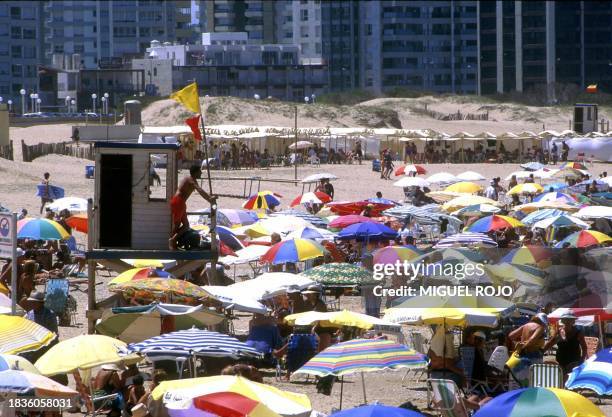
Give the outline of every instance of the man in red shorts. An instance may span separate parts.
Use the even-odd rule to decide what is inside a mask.
[[[186,202],[195,189],[205,200],[212,204],[216,203],[216,196],[207,194],[198,184],[197,180],[201,177],[201,167],[197,165],[193,165],[190,169],[190,176],[182,179],[177,190],[170,203],[172,216],[172,227],[171,236],[169,240],[169,246],[171,250],[176,250],[177,246],[177,238],[180,232],[189,227],[187,212]]]

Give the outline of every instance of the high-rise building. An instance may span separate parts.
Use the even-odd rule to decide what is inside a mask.
[[[201,0],[199,5],[200,15],[200,26],[202,32],[247,32],[248,34],[250,43],[269,44],[276,42],[275,19],[277,7],[276,2],[272,0]]]
[[[38,67],[43,61],[43,21],[42,16],[43,10],[42,3],[35,1],[2,1],[0,5],[0,95],[5,103],[12,99],[14,111],[21,112],[21,100],[20,89],[26,90],[28,97],[30,93],[37,92],[38,86]]]
[[[480,70],[479,93],[488,94],[530,90],[539,88],[545,91],[549,101],[555,101],[555,89],[560,85],[574,85],[584,89],[589,84],[599,84],[604,91],[612,88],[612,3],[595,1],[569,1],[565,2],[543,1],[497,1],[493,2],[479,2],[480,48]]]

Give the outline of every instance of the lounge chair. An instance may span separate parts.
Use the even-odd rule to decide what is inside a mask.
[[[433,395],[432,408],[437,411],[442,417],[469,417],[470,413],[466,405],[464,395],[454,381],[443,379],[428,379],[427,382],[428,388],[432,390]]]
[[[564,384],[564,378],[562,369],[558,365],[552,364],[535,364],[530,366],[529,371],[529,387],[556,388],[563,388]]]
[[[413,349],[418,352],[423,354],[427,354],[428,349],[426,346],[425,339],[422,333],[418,332],[410,332],[409,334],[410,344]],[[420,381],[422,376],[427,374],[427,367],[422,368],[408,369],[408,370],[402,379],[401,383],[404,384],[404,382],[410,373],[413,372],[415,377],[415,381]]]

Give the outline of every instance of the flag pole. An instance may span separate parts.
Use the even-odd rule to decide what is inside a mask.
[[[217,285],[216,266],[218,258],[216,222],[217,206],[216,202],[211,204],[210,217],[210,228],[211,254],[209,280],[209,285]],[[204,143],[204,156],[206,160],[206,171],[208,179],[209,191],[211,197],[213,194],[212,182],[210,170],[210,164],[208,149],[208,143],[205,131],[203,115],[199,99],[199,92],[198,95],[198,105],[200,108],[200,127],[202,139]]]

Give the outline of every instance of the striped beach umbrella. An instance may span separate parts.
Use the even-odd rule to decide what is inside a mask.
[[[39,373],[38,369],[29,361],[23,357],[15,355],[5,354],[0,354],[0,371],[11,370],[21,370],[29,372],[36,374],[40,374]]]
[[[600,395],[608,395],[612,394],[612,348],[605,348],[589,358],[581,365],[573,369],[566,383],[565,387],[570,390],[581,389],[588,389],[593,391]]]
[[[362,267],[353,264],[345,263],[328,263],[312,268],[308,269],[298,275],[312,279],[319,284],[331,286],[336,285],[364,285],[378,282],[373,277],[372,272]]]
[[[293,239],[289,240],[283,241],[274,245],[260,258],[260,262],[265,263],[275,264],[293,263],[317,258],[325,255],[326,249],[318,243],[312,240],[306,239]]]
[[[289,207],[294,207],[303,204],[323,204],[331,201],[331,197],[327,194],[319,191],[313,192],[308,192],[296,197],[291,203]]]
[[[26,238],[40,240],[62,240],[67,238],[70,236],[67,232],[59,223],[52,220],[37,218],[24,218],[26,219],[19,220],[17,224],[17,237],[20,239]]]
[[[588,168],[583,164],[579,162],[570,162],[572,161],[564,163],[560,167],[560,169],[570,168],[574,169],[583,170],[588,170]]]
[[[410,245],[404,246],[389,246],[376,250],[373,254],[373,260],[374,264],[394,264],[399,261],[400,262],[409,261],[422,255],[424,253],[414,246]]]
[[[612,241],[612,237],[600,232],[592,230],[581,230],[583,231],[578,231],[571,234],[561,241],[554,246],[557,248],[563,248],[566,244],[569,244],[569,247],[576,248],[583,248],[600,245]]]
[[[543,192],[543,188],[540,184],[534,183],[523,183],[515,186],[508,191],[506,195],[523,194],[538,194]]]
[[[498,215],[492,215],[480,219],[475,222],[467,228],[467,231],[485,233],[498,230],[517,227],[524,226],[521,222],[513,218],[508,216]]]
[[[550,217],[539,221],[533,224],[532,228],[548,229],[551,228],[555,229],[564,227],[568,227],[584,229],[589,229],[590,225],[575,217],[568,214],[561,214],[561,215]]]
[[[213,357],[230,357],[234,358],[245,357],[259,358],[262,355],[255,349],[233,337],[217,332],[194,328],[186,330],[177,331],[153,337],[138,343],[132,343],[127,346],[126,352],[130,353],[151,354],[159,354],[177,356],[189,356],[194,355]]]
[[[497,243],[487,235],[483,233],[464,232],[445,237],[433,246],[434,248],[463,247],[467,246],[478,247],[498,247]]]
[[[58,383],[51,379],[36,373],[16,370],[7,370],[0,372],[0,394],[42,397],[69,398],[78,395],[78,392],[64,385]]]
[[[395,171],[395,175],[398,176],[403,175],[407,175],[411,173],[415,173],[418,175],[423,175],[427,173],[426,169],[422,166],[421,165],[407,164],[409,165],[405,165],[398,167]]]
[[[507,392],[496,397],[484,405],[475,413],[473,417],[582,417],[604,417],[604,413],[588,399],[579,394],[566,390],[554,388],[524,388]]]
[[[108,285],[111,286],[128,282],[150,278],[174,278],[171,274],[163,270],[149,267],[143,267],[141,268],[135,268],[129,269],[123,272],[109,282]]]
[[[455,211],[451,213],[454,216],[465,216],[463,217],[472,216],[477,216],[479,217],[500,212],[501,208],[493,205],[487,204],[477,204],[468,206]]]
[[[533,201],[537,202],[540,201],[559,201],[567,203],[575,203],[576,199],[569,194],[563,193],[556,191],[548,192],[540,194],[534,197]]]
[[[552,257],[553,253],[551,249],[543,246],[530,245],[528,246],[523,246],[519,248],[513,249],[504,256],[501,260],[501,262],[507,263],[527,265],[539,265],[543,262],[548,260]]]
[[[332,232],[327,230],[314,227],[303,227],[288,234],[284,239],[285,240],[298,238],[303,239],[319,240],[328,239],[333,240],[336,234]]]
[[[243,204],[243,209],[272,209],[277,206],[281,205],[279,198],[283,197],[278,194],[274,193],[270,191],[261,191],[249,197]]]
[[[532,212],[521,219],[521,222],[527,225],[532,225],[537,222],[544,219],[555,216],[567,213],[565,211],[557,209],[551,208],[546,208],[544,209],[540,209]]]
[[[359,215],[343,215],[345,216],[340,216],[331,221],[328,225],[329,228],[336,229],[341,229],[349,226],[353,224],[365,222],[375,222],[371,218]]]
[[[0,353],[15,354],[38,350],[39,349],[50,344],[56,337],[54,333],[34,322],[22,317],[5,315],[0,315],[0,349]]]

